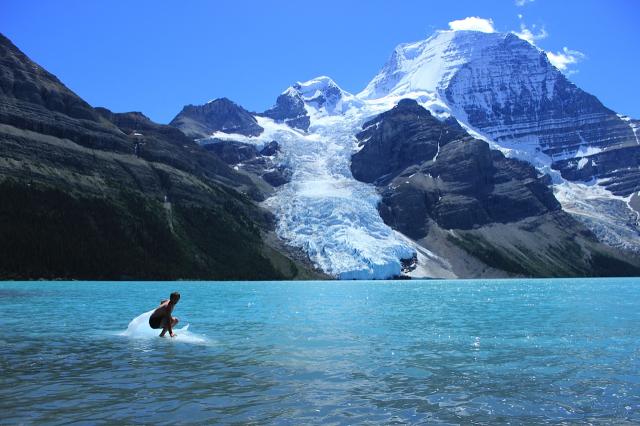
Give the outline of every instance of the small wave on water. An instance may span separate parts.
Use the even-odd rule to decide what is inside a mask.
[[[146,339],[157,338],[161,330],[152,329],[149,325],[149,319],[154,311],[153,309],[134,318],[128,325],[126,330],[117,334],[135,339]],[[193,333],[188,330],[190,324],[187,324],[183,327],[174,329],[176,336],[172,338],[167,335],[166,339],[172,341],[194,344],[207,345],[211,343],[206,337]]]

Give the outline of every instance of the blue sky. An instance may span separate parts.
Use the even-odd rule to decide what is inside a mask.
[[[277,95],[293,83],[322,75],[330,75],[343,89],[356,93],[377,73],[398,43],[426,39],[436,29],[448,29],[448,22],[474,16],[492,20],[496,31],[528,31],[537,38],[534,42],[541,48],[579,61],[568,66],[569,78],[615,111],[640,118],[640,85],[638,80],[640,29],[640,0],[582,0],[578,1],[534,0],[379,1],[324,0],[319,2],[221,0],[215,1],[115,0],[107,2],[62,0],[54,1],[18,0],[0,0],[0,30],[31,58],[59,77],[64,83],[94,106],[104,106],[116,111],[141,111],[156,121],[166,124],[186,103],[200,104],[214,98],[226,96],[250,110],[261,111],[273,104]]]

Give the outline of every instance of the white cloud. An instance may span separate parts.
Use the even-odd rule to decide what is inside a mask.
[[[556,52],[545,52],[550,63],[568,76],[578,71],[569,68],[587,58],[585,54],[579,51],[573,50],[563,47],[562,51]],[[449,22],[449,28],[453,31],[463,31],[468,30],[488,33],[492,33],[496,32],[494,26],[493,20],[476,17],[469,17]],[[548,38],[548,34],[543,25],[539,30],[535,24],[528,27],[524,22],[520,22],[520,31],[513,31],[511,32],[534,46],[538,40]],[[535,0],[516,0],[516,5],[522,6]],[[524,18],[522,14],[517,14],[520,21]]]
[[[465,30],[478,31],[487,33],[491,33],[495,32],[492,19],[485,19],[478,17],[469,17],[462,19],[449,22],[449,26],[451,30],[456,31],[461,31]]]
[[[515,5],[520,7],[524,6],[528,3],[531,3],[535,0],[515,0]]]
[[[577,51],[568,49],[567,47],[563,47],[562,51],[554,53],[552,52],[546,52],[547,58],[555,67],[569,75],[576,72],[578,71],[567,69],[572,65],[576,64],[586,58],[586,56],[584,53]]]
[[[537,40],[545,39],[548,35],[544,27],[536,33],[535,33],[530,29],[523,23],[520,23],[520,32],[513,31],[514,34],[523,39],[529,42],[530,44],[535,45]],[[535,30],[536,26],[534,24],[531,29]]]

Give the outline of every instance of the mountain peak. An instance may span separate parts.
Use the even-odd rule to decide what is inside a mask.
[[[326,76],[320,76],[304,82],[298,82],[286,90],[284,93],[290,96],[299,97],[304,103],[308,107],[320,113],[325,113],[330,115],[335,113],[339,114],[345,112],[353,106],[362,102],[352,94],[344,90],[332,79]]]
[[[439,30],[425,40],[409,43],[404,43],[397,46],[389,59],[382,69],[371,81],[363,91],[358,94],[358,98],[369,99],[376,99],[390,94],[399,95],[421,91],[435,92],[445,87],[447,83],[459,68],[465,64],[481,56],[486,48],[497,45],[508,37],[507,33],[491,33],[469,30]]]
[[[217,131],[221,131],[227,133],[235,133],[247,136],[256,136],[262,133],[263,129],[258,124],[254,116],[242,107],[227,98],[223,97],[210,101],[203,105],[186,105],[178,115],[171,121],[170,125],[178,128],[184,132],[187,136],[194,138],[201,138],[206,137]]]

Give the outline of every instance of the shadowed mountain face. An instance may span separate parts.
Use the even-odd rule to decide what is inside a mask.
[[[409,166],[419,164],[428,160],[433,160],[438,154],[441,148],[450,142],[467,136],[466,132],[460,127],[454,119],[445,122],[441,122],[435,118],[424,108],[418,105],[416,101],[409,99],[402,99],[395,108],[380,115],[364,124],[363,131],[356,135],[362,149],[352,156],[351,170],[355,178],[364,182],[389,181]]]
[[[361,148],[352,158],[352,171],[355,177],[363,181],[374,182],[382,189],[381,213],[387,220],[401,225],[398,230],[413,238],[426,236],[425,217],[431,217],[444,229],[467,229],[495,222],[503,223],[514,222],[530,216],[536,216],[561,209],[546,182],[531,165],[518,160],[505,158],[501,152],[490,150],[487,143],[470,137],[454,120],[441,122],[413,100],[404,99],[391,110],[366,123],[363,131],[357,135]]]
[[[597,243],[588,230],[562,211],[549,186],[550,180],[525,161],[506,158],[501,152],[490,149],[487,143],[471,137],[453,120],[440,121],[413,100],[404,99],[393,109],[364,124],[363,131],[358,134],[359,150],[352,157],[351,167],[354,177],[376,185],[382,198],[379,207],[380,214],[388,225],[430,249],[449,253],[454,269],[464,267],[455,263],[483,262],[485,266],[512,273],[527,275],[590,275],[600,268],[608,268],[608,274],[616,274],[612,265],[624,264],[627,272],[636,268],[605,246]],[[561,247],[570,247],[575,253],[568,257]],[[451,244],[462,250],[452,250]],[[598,258],[598,265],[590,261]]]
[[[33,62],[14,46],[5,36],[0,34],[0,57],[2,61],[0,65],[0,92],[2,96],[3,104],[24,102],[34,109],[41,107],[45,110],[63,114],[72,118],[98,121],[98,116],[90,106],[68,89],[54,76]],[[12,111],[3,110],[5,120]]]
[[[0,198],[0,242],[3,254],[0,258],[0,278],[154,279],[198,278],[203,279],[266,279],[292,277],[307,274],[305,267],[266,244],[263,237],[271,232],[272,217],[253,203],[250,197],[260,193],[250,179],[234,171],[216,156],[198,145],[176,128],[154,123],[140,113],[116,114],[102,108],[94,109],[67,88],[55,77],[30,60],[7,39],[0,35]]]
[[[226,98],[220,98],[200,106],[190,105],[185,106],[181,112],[171,121],[170,125],[179,129],[190,138],[203,138],[209,136],[214,132],[221,131],[226,133],[237,134],[248,136],[257,136],[261,134],[263,130],[257,123],[256,119],[245,109]]]

